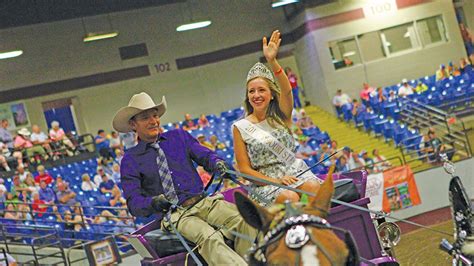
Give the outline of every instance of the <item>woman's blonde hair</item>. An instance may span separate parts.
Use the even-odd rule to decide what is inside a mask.
[[[275,128],[277,124],[281,126],[291,132],[287,125],[283,122],[289,118],[283,113],[283,112],[280,108],[279,103],[280,95],[280,91],[278,87],[275,83],[264,77],[256,77],[247,81],[247,85],[252,81],[259,78],[265,81],[269,88],[273,99],[271,100],[267,109],[266,116],[268,122],[271,126]],[[248,95],[248,89],[246,89],[245,93],[244,108],[247,115],[253,114],[254,110],[250,103]]]

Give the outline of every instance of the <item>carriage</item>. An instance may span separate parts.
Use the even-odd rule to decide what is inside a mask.
[[[352,235],[357,249],[361,264],[370,265],[399,265],[392,256],[393,254],[391,248],[399,239],[399,232],[396,225],[383,221],[377,217],[372,218],[369,213],[360,209],[355,209],[348,206],[338,205],[340,206],[332,206],[328,220],[331,225],[348,230]],[[190,264],[194,262],[189,255],[186,249],[181,243],[175,234],[161,231],[159,222],[154,221],[147,224],[143,227],[130,235],[129,241],[142,258],[141,265],[185,265],[187,260]],[[339,184],[342,190],[335,196],[354,205],[367,209],[370,200],[365,195],[365,188],[368,174],[364,171],[358,171],[334,176],[336,192]],[[235,202],[234,195],[236,190],[242,190],[237,188],[223,192],[225,199],[230,202]],[[345,236],[339,232],[335,233],[343,240]],[[354,192],[346,185],[351,182]]]

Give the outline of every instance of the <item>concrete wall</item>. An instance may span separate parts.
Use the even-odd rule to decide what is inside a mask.
[[[385,86],[399,83],[402,78],[412,79],[434,74],[439,64],[451,61],[456,62],[465,55],[452,3],[448,1],[437,0],[399,9],[392,15],[374,18],[365,18],[318,29],[307,35],[296,43],[296,50],[305,49],[312,52],[308,59],[306,53],[298,52],[297,60],[302,75],[306,77],[305,81],[311,83],[305,85],[312,88],[311,100],[329,111],[333,111],[330,101],[335,94],[337,89],[341,89],[351,96],[357,96],[364,81],[374,86]],[[341,39],[406,23],[412,21],[442,14],[448,34],[449,42],[387,58],[380,59],[363,64],[337,70],[333,66],[332,59],[328,49],[328,42]],[[305,13],[297,17],[293,23],[294,28],[304,20],[320,18],[364,7],[367,1],[340,1],[333,3],[305,10]],[[307,76],[315,76],[308,80]]]

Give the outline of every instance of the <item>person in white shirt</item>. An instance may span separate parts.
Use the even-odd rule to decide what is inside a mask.
[[[24,183],[29,174],[29,171],[25,170],[23,165],[18,165],[16,169],[17,171],[17,175],[18,175],[20,179],[21,180],[19,181]]]
[[[398,96],[403,97],[405,97],[409,95],[413,94],[413,88],[410,84],[409,86],[407,79],[403,79],[402,81],[402,85],[399,87],[398,92]]]
[[[110,175],[105,172],[103,168],[104,167],[98,167],[97,170],[97,175],[94,176],[94,182],[97,187],[99,187],[101,182],[102,182],[102,176],[106,175],[110,180]]]
[[[335,106],[338,116],[342,115],[342,108],[345,104],[349,104],[352,100],[351,99],[347,94],[343,93],[342,94],[342,90],[337,90],[336,94],[333,99],[333,105]]]
[[[95,189],[97,189],[97,185],[93,182],[92,182],[90,177],[89,174],[86,173],[82,175],[82,182],[81,187],[82,191],[91,191]]]
[[[114,131],[112,131],[111,134],[111,136],[109,140],[109,147],[115,151],[117,149],[122,149],[122,143],[118,133]]]

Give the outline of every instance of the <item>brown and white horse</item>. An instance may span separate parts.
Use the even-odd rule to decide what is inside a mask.
[[[350,251],[346,243],[337,237],[326,220],[331,203],[331,199],[334,192],[332,173],[330,173],[315,197],[309,197],[309,204],[290,203],[275,205],[267,209],[260,206],[241,193],[235,193],[236,203],[239,211],[248,224],[263,232],[264,236],[252,249],[249,258],[249,264],[280,265],[341,265],[354,264],[348,261]]]

